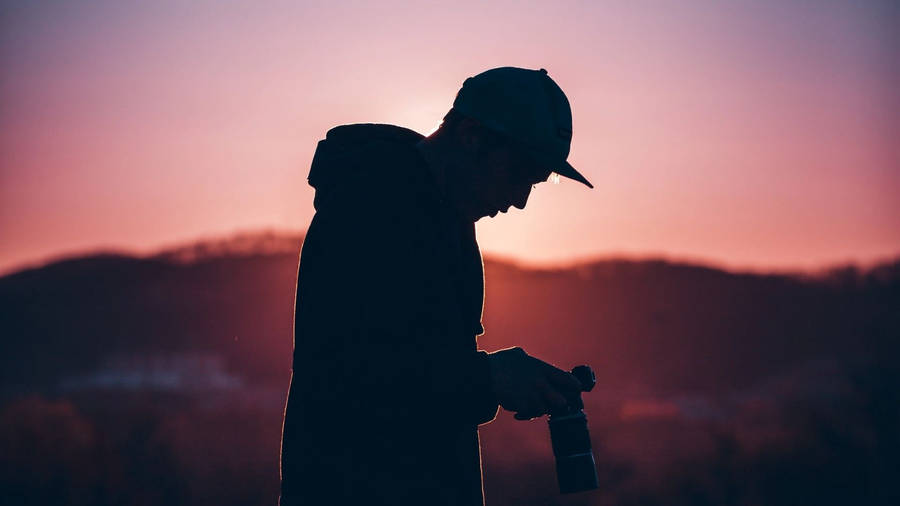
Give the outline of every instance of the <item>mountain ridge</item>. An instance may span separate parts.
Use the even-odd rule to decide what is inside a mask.
[[[596,372],[598,387],[584,397],[602,483],[600,493],[584,497],[584,504],[695,504],[701,490],[706,504],[785,503],[802,496],[817,504],[848,504],[863,496],[873,505],[895,492],[898,481],[885,471],[873,486],[863,462],[896,470],[897,442],[900,314],[900,262],[889,262],[872,269],[836,268],[820,276],[736,273],[710,267],[657,260],[606,260],[571,268],[534,269],[485,258],[484,334],[478,338],[479,348],[491,351],[515,345],[564,369],[588,363]],[[0,328],[5,353],[0,354],[0,458],[9,470],[23,469],[18,488],[32,495],[54,482],[59,498],[78,490],[115,490],[144,505],[148,489],[175,491],[167,504],[195,504],[198,498],[219,497],[217,504],[268,504],[278,493],[278,458],[284,400],[291,373],[293,309],[299,242],[273,240],[260,252],[244,242],[172,249],[141,257],[116,252],[71,258],[0,278]],[[505,412],[481,430],[488,502],[500,504],[569,504],[557,495],[550,444],[545,423],[518,422]],[[131,482],[112,471],[140,468]],[[84,473],[97,468],[113,470],[106,474]]]
[[[835,269],[822,276],[734,273],[700,265],[670,263],[664,260],[604,260],[568,269],[525,268],[488,257],[485,261],[486,281],[484,322],[487,333],[478,340],[487,350],[523,344],[536,354],[562,364],[594,356],[604,380],[618,384],[628,378],[676,389],[722,383],[722,389],[750,384],[773,367],[784,366],[809,358],[894,350],[891,329],[900,327],[889,311],[900,290],[900,260],[865,271],[854,268]],[[269,234],[222,242],[203,242],[140,257],[117,254],[102,254],[68,259],[0,277],[0,316],[9,350],[1,378],[19,383],[58,384],[63,376],[93,370],[111,355],[205,351],[223,355],[227,369],[258,382],[283,382],[290,370],[291,330],[299,238]],[[652,369],[641,370],[638,366],[652,363]]]
[[[152,260],[182,264],[191,264],[226,257],[245,257],[265,255],[299,254],[306,231],[280,231],[269,229],[243,231],[181,242],[160,248],[148,253],[142,253],[118,249],[100,249],[68,253],[53,256],[41,262],[29,263],[11,269],[0,275],[0,279],[26,271],[38,270],[58,264],[85,261],[94,258],[127,258]],[[751,269],[729,268],[710,261],[672,258],[664,254],[654,255],[600,254],[575,261],[562,263],[558,265],[539,265],[521,261],[517,259],[483,252],[485,262],[508,265],[517,269],[533,271],[566,271],[589,272],[597,265],[666,265],[717,271],[738,275],[779,276],[816,279],[865,277],[873,274],[877,277],[890,280],[900,278],[900,254],[876,263],[863,266],[850,262],[836,263],[813,269]]]

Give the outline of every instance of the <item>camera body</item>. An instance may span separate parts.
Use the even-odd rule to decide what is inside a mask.
[[[598,488],[598,480],[586,417],[583,410],[584,406],[579,393],[564,410],[551,411],[548,421],[556,464],[557,475],[560,492],[564,494],[592,490]],[[582,391],[586,392],[591,390],[596,382],[593,371],[586,364],[574,368],[571,372],[582,384]]]

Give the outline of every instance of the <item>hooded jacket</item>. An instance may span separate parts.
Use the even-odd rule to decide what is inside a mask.
[[[361,124],[334,127],[318,145],[307,180],[315,189],[315,213],[304,240],[299,263],[295,306],[293,373],[283,424],[281,504],[384,504],[483,505],[478,425],[493,420],[499,405],[491,392],[487,354],[477,350],[476,336],[482,334],[483,266],[473,223],[461,220],[444,200],[429,169],[415,145],[423,136],[410,130],[391,125]]]

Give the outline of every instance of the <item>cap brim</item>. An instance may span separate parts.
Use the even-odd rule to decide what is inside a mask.
[[[552,169],[554,173],[555,172],[560,175],[574,180],[582,183],[592,189],[593,185],[580,173],[570,164],[565,160],[562,165]]]
[[[520,148],[534,160],[557,174],[582,183],[592,189],[595,187],[579,172],[570,164],[564,160],[560,163],[553,157],[544,152],[535,149],[524,144],[520,144]]]

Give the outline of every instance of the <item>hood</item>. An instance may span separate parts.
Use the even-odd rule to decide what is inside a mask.
[[[391,167],[403,162],[398,157],[419,156],[413,146],[424,136],[409,129],[393,125],[365,123],[337,126],[328,131],[325,139],[319,141],[311,166],[307,182],[316,190],[314,205],[317,211],[335,201],[348,187],[357,188],[361,185],[372,185],[392,179]]]

